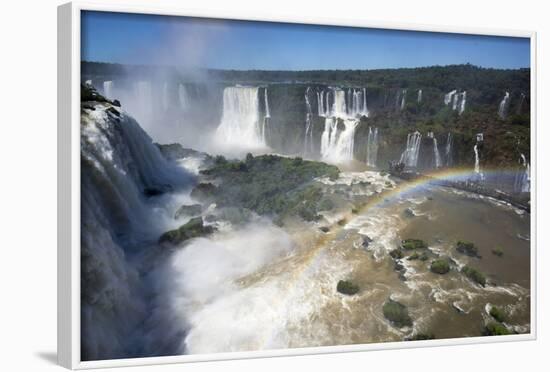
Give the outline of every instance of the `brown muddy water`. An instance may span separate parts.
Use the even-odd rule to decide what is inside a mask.
[[[418,334],[430,334],[437,338],[451,338],[481,336],[486,324],[494,321],[488,312],[492,305],[499,307],[505,314],[504,324],[513,334],[530,332],[530,234],[530,215],[493,199],[449,188],[423,185],[409,188],[404,184],[378,172],[361,172],[344,172],[337,181],[319,180],[336,205],[334,210],[324,213],[324,218],[315,224],[290,220],[274,232],[275,240],[245,240],[246,249],[279,249],[280,253],[241,273],[219,280],[232,284],[207,299],[195,299],[187,310],[191,330],[185,340],[185,352],[195,353],[289,348],[399,341]],[[390,298],[406,306],[413,323],[411,327],[399,327],[389,322],[383,315],[383,305]],[[405,257],[395,261],[388,252],[399,247],[402,239],[423,239],[429,248],[417,250],[418,254],[426,253],[428,260],[408,260],[414,251],[404,251]],[[465,264],[485,273],[487,284],[482,288],[459,271]],[[430,263],[438,257],[452,259],[451,270],[446,274],[436,274],[429,271]],[[479,249],[480,258],[466,256],[455,249],[457,240],[473,242]],[[336,291],[338,280],[349,280],[359,286],[359,293],[349,296]],[[231,251],[246,261],[246,255],[240,246]],[[279,247],[278,238],[288,239],[288,248]],[[221,234],[213,239],[219,242],[230,241]],[[363,243],[367,236],[372,240],[367,247]],[[496,256],[492,251],[498,248],[503,256]],[[403,266],[403,271],[396,271],[396,262]],[[195,247],[186,247],[189,256]],[[196,247],[198,252],[204,252],[204,247]],[[323,226],[328,228],[328,232],[320,231]]]

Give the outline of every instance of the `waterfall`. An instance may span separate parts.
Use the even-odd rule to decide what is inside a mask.
[[[501,119],[505,119],[506,118],[508,106],[510,98],[510,93],[506,91],[505,95],[501,101],[499,105],[498,112],[498,114]]]
[[[310,87],[307,87],[305,94],[306,110],[305,132],[304,145],[304,149],[303,151],[304,155],[313,153],[313,149],[314,145],[313,140],[313,125],[312,120],[313,114],[309,98]],[[317,92],[318,97],[320,92]]]
[[[440,154],[438,148],[438,144],[437,139],[434,134],[433,132],[428,132],[427,137],[433,140],[433,146],[434,158],[433,163],[435,167],[436,168],[442,167],[441,166],[441,159]]]
[[[516,112],[519,116],[522,112],[522,110],[524,102],[526,97],[524,93],[521,93],[520,96],[520,101],[518,105],[517,112]]]
[[[401,154],[400,163],[402,163],[409,167],[416,167],[418,162],[418,158],[420,146],[422,136],[417,130],[413,133],[409,133],[407,137],[407,142],[405,151]]]
[[[269,122],[270,116],[269,104],[268,97],[268,90],[269,89],[265,88],[264,96],[265,114],[262,127],[262,140],[264,144],[267,144],[267,139],[266,130]]]
[[[400,110],[403,110],[405,108],[406,100],[406,95],[407,91],[408,90],[404,89],[402,91],[401,103],[400,106]]]
[[[367,156],[366,161],[367,165],[372,167],[376,167],[377,156],[378,150],[378,128],[369,127],[368,137],[367,142]]]
[[[457,110],[458,104],[459,94],[454,94],[452,100],[452,108],[455,112]]]
[[[457,92],[457,90],[452,90],[446,94],[445,93],[444,102],[447,107],[451,102],[453,98],[453,97]]]
[[[520,154],[519,163],[521,167],[516,174],[515,181],[515,191],[521,193],[526,193],[530,192],[530,164],[528,163],[524,154]]]
[[[321,155],[323,159],[330,162],[340,163],[353,160],[354,148],[354,137],[356,128],[360,122],[356,119],[343,119],[344,130],[338,130],[338,121],[341,120],[336,117],[327,117],[325,120],[325,127],[321,139]]]
[[[85,85],[89,87],[93,87],[93,83],[92,80],[86,80],[85,83]]]
[[[483,133],[478,133],[476,136],[476,143],[474,146],[474,154],[475,158],[474,173],[476,174],[477,178],[477,179],[482,181],[484,179],[484,175],[481,170],[480,167],[480,157],[479,152],[478,145],[483,142]]]
[[[453,165],[452,152],[452,145],[453,139],[452,134],[450,131],[447,136],[447,138],[445,148],[445,158],[446,164],[447,166],[451,166]]]
[[[246,87],[236,86],[234,87],[225,87],[223,94],[223,111],[221,121],[216,131],[216,136],[218,141],[221,145],[247,149],[255,149],[267,147],[259,126],[260,117],[259,102],[259,87]]]
[[[367,97],[366,88],[363,88],[363,100],[362,115],[363,115],[367,117],[369,116],[369,113],[367,105]]]
[[[135,346],[136,331],[148,315],[145,298],[139,295],[143,289],[138,269],[129,257],[139,250],[143,243],[158,238],[160,223],[157,214],[144,195],[145,188],[154,188],[165,190],[178,187],[185,187],[191,179],[182,169],[165,160],[158,149],[136,121],[122,112],[118,116],[109,111],[112,105],[96,104],[93,110],[85,110],[81,117],[81,220],[81,300],[82,360],[128,357]]]
[[[344,91],[340,89],[335,89],[334,91],[333,89],[334,97],[334,102],[332,107],[331,116],[340,117],[340,118],[345,117],[347,117],[346,96]]]
[[[418,92],[417,102],[420,103],[421,103],[422,99],[422,89],[419,89]]]
[[[178,89],[178,94],[179,102],[181,110],[185,112],[186,111],[188,110],[189,99],[187,91],[185,85],[181,84],[179,84]]]
[[[460,115],[464,112],[466,105],[466,91],[463,91],[461,94],[461,99],[458,110],[459,115]]]
[[[114,98],[113,95],[113,82],[111,81],[105,81],[103,84],[103,86],[104,94],[106,98],[111,100]]]

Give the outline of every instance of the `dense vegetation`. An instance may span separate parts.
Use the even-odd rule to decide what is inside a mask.
[[[301,158],[289,158],[272,155],[253,156],[249,153],[244,161],[229,161],[222,157],[217,157],[212,167],[200,173],[221,183],[221,188],[207,183],[199,184],[192,192],[192,196],[201,199],[212,198],[219,206],[231,206],[240,207],[252,210],[261,215],[267,215],[283,217],[287,215],[296,215],[308,221],[318,220],[318,211],[332,209],[332,204],[323,194],[321,187],[311,182],[318,177],[324,176],[334,179],[338,177],[339,171],[337,167],[318,162],[301,160]]]
[[[383,313],[384,317],[390,321],[394,325],[400,328],[408,326],[412,326],[413,323],[411,318],[408,313],[406,306],[389,298],[383,306]]]
[[[340,293],[347,295],[353,295],[359,292],[359,286],[349,281],[345,280],[340,280],[337,284],[337,291]]]

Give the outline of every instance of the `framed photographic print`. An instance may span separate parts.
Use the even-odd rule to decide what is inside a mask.
[[[139,7],[74,2],[59,7],[58,180],[59,221],[58,336],[60,365],[74,369],[443,345],[535,339],[535,141],[535,33],[422,27],[302,18],[276,18]]]

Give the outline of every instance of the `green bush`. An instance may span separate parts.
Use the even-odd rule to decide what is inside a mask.
[[[413,322],[408,313],[406,306],[389,298],[383,306],[383,313],[384,317],[390,321],[394,325],[400,328],[407,326],[412,326]]]
[[[450,270],[450,266],[448,260],[444,259],[438,259],[431,262],[430,269],[433,273],[441,274],[445,274],[449,272]]]
[[[505,313],[500,309],[495,306],[492,306],[489,313],[493,318],[499,322],[503,322],[505,319]]]
[[[476,257],[480,258],[481,257],[478,252],[478,248],[472,242],[458,241],[456,245],[456,250],[461,253],[472,257]]]
[[[486,280],[485,276],[481,272],[474,268],[468,266],[464,266],[461,271],[464,275],[465,275],[471,280],[481,285],[481,286],[485,286],[486,284]]]
[[[419,333],[405,339],[407,341],[430,340],[435,339],[435,337],[433,334],[429,334]]]
[[[344,280],[340,280],[337,284],[337,291],[340,293],[347,295],[353,295],[359,292],[359,286],[349,281]]]
[[[487,324],[484,331],[484,335],[489,336],[507,335],[511,334],[509,330],[506,327],[499,323],[494,322],[490,322],[492,323]]]
[[[419,239],[404,239],[401,244],[402,248],[406,250],[419,249],[423,249],[428,247],[428,245],[423,241]]]
[[[493,254],[499,257],[502,257],[504,253],[502,249],[503,248],[497,247],[492,250],[492,252]]]

